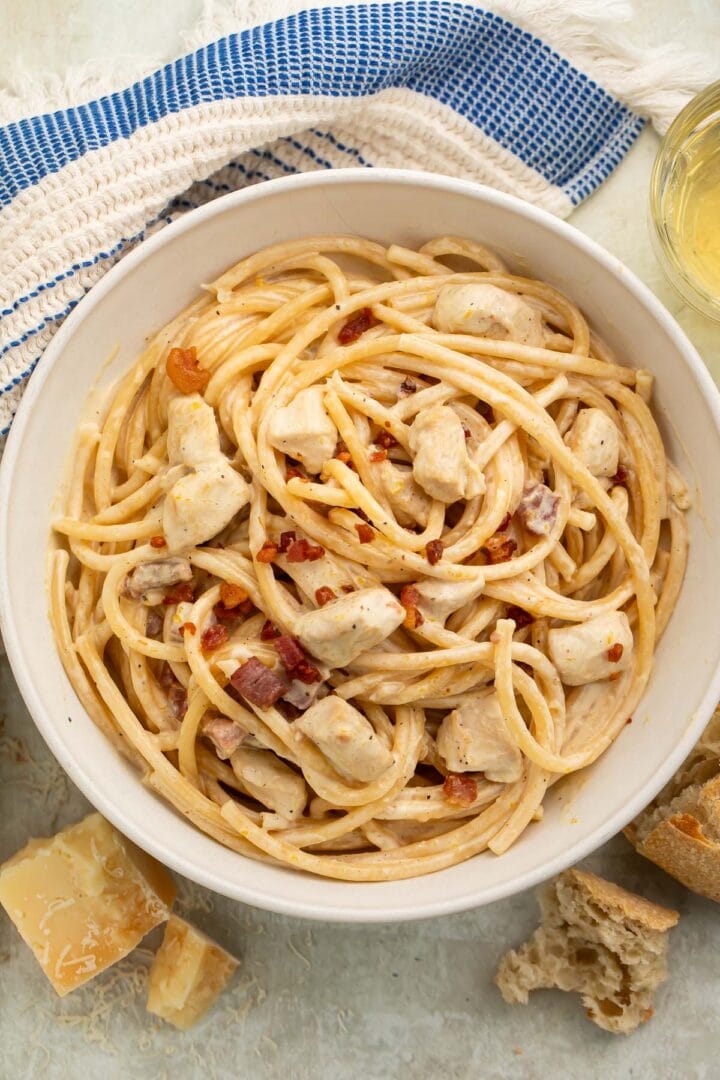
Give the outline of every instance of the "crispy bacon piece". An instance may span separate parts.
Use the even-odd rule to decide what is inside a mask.
[[[462,807],[470,806],[477,799],[477,782],[471,777],[451,773],[445,779],[443,785],[443,793],[445,800],[453,806]]]
[[[315,561],[324,556],[325,550],[322,546],[311,544],[307,539],[301,538],[290,543],[287,549],[287,556],[288,562],[294,563],[298,563],[306,561]]]
[[[378,463],[387,459],[388,454],[386,449],[380,449],[373,451],[370,455],[369,460],[373,463]]]
[[[618,663],[621,659],[624,651],[624,647],[622,643],[617,642],[610,647],[607,652],[608,660],[613,663]]]
[[[436,565],[441,559],[443,555],[444,546],[441,540],[432,540],[427,543],[425,547],[427,560],[432,565]]]
[[[517,543],[511,538],[504,538],[496,535],[489,538],[482,550],[491,564],[495,564],[510,560],[517,547]]]
[[[615,473],[611,478],[612,483],[616,485],[627,486],[628,476],[629,475],[627,470],[624,466],[620,465]]]
[[[190,621],[188,621],[183,623],[180,627],[180,633],[184,635],[186,633],[190,635],[194,635],[196,633],[197,629],[196,625]]]
[[[226,609],[232,609],[238,607],[248,600],[249,596],[246,590],[240,586],[232,583],[223,582],[220,587],[220,591],[221,601]]]
[[[361,544],[369,543],[374,540],[374,530],[367,524],[362,523],[355,526],[355,529],[358,535],[359,540]]]
[[[340,344],[345,346],[354,342],[368,330],[378,323],[369,307],[364,307],[352,316],[343,326],[338,333],[338,340]]]
[[[412,585],[407,585],[402,588],[399,599],[406,612],[404,623],[405,628],[412,630],[416,629],[423,624],[424,620],[422,613],[417,606],[420,599],[420,595],[416,586]]]
[[[546,484],[533,482],[525,486],[517,508],[517,512],[525,528],[530,532],[536,535],[549,535],[556,523],[560,499]]]
[[[296,534],[294,530],[289,530],[281,533],[278,548],[279,552],[282,554],[286,553],[291,544],[296,541]]]
[[[404,394],[408,395],[413,394],[417,391],[417,386],[413,380],[406,376],[400,386],[400,391]]]
[[[172,348],[168,356],[166,366],[168,376],[179,391],[184,394],[202,392],[206,387],[210,378],[210,372],[200,367],[197,357],[196,349],[194,346],[188,349]]]
[[[265,642],[274,640],[280,636],[280,631],[268,620],[266,620],[260,632],[260,639]]]
[[[166,547],[166,541],[163,535],[159,535],[151,537],[150,542],[151,546],[156,549],[160,549]]]
[[[194,600],[194,590],[191,582],[183,582],[174,587],[171,591],[166,592],[162,602],[167,606],[178,604],[182,602],[192,603]]]
[[[179,684],[174,684],[169,687],[167,697],[168,707],[173,716],[178,720],[182,720],[187,710],[188,704],[187,694],[184,688]]]
[[[507,611],[507,618],[512,619],[515,623],[517,629],[521,629],[531,624],[534,620],[534,616],[518,606],[510,606]]]
[[[381,430],[376,437],[374,441],[383,449],[388,450],[398,446],[399,442],[389,431]]]
[[[272,642],[282,663],[291,679],[297,679],[306,684],[322,681],[322,673],[309,660],[305,652],[297,638],[282,634]]]
[[[323,606],[336,598],[336,595],[332,588],[325,586],[318,588],[315,592],[315,600],[319,606]]]
[[[497,532],[505,532],[508,528],[512,519],[512,515],[509,511],[504,517],[499,524],[497,528]]]
[[[355,587],[349,584],[341,585],[342,592],[348,594],[355,591]]]
[[[222,623],[233,623],[239,616],[240,612],[240,608],[234,609],[227,608],[221,601],[213,606],[213,612],[217,620]]]
[[[267,709],[277,701],[287,689],[285,682],[254,656],[236,669],[230,679],[231,685],[248,701],[263,709]]]
[[[256,555],[256,560],[261,563],[272,563],[278,555],[278,545],[271,541],[265,541],[261,548]]]
[[[227,628],[223,625],[214,624],[206,628],[203,632],[201,638],[201,648],[204,653],[212,652],[223,644],[228,640],[229,634]]]

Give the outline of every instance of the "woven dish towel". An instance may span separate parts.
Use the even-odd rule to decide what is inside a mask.
[[[627,3],[606,0],[599,14],[594,0],[494,0],[482,5],[451,0],[395,0],[385,3],[317,3],[312,8],[295,0],[215,0],[187,42],[192,52],[156,70],[135,69],[132,83],[125,70],[99,78],[93,69],[71,75],[64,85],[34,85],[0,93],[0,446],[28,380],[56,329],[89,288],[133,245],[180,214],[225,192],[289,173],[347,166],[413,167],[474,179],[518,195],[563,216],[598,187],[623,158],[648,119],[661,130],[695,90],[711,78],[703,64],[668,47],[643,56],[618,42],[618,22],[631,13]]]

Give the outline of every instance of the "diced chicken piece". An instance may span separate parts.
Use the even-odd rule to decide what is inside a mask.
[[[168,457],[171,465],[184,465],[197,469],[216,460],[221,454],[218,428],[213,408],[198,394],[176,396],[168,405],[168,424],[167,443]]]
[[[330,588],[336,595],[340,595],[345,587],[353,587],[352,578],[333,558],[327,550],[322,559],[290,562],[285,554],[278,555],[273,564],[289,575],[298,586],[303,595],[314,605],[316,601],[316,591],[321,588]],[[295,530],[298,536],[302,535],[299,530]]]
[[[155,606],[163,602],[165,590],[177,584],[190,581],[194,575],[189,560],[182,558],[168,558],[166,559],[154,560],[138,564],[126,579],[126,592],[132,598],[150,606]]]
[[[521,519],[524,526],[528,531],[536,535],[549,535],[553,528],[557,519],[558,510],[560,499],[549,487],[542,483],[533,482],[526,485],[517,508],[517,513]]]
[[[300,391],[289,405],[282,407],[274,412],[269,423],[268,437],[272,446],[302,463],[308,472],[315,474],[319,473],[325,461],[333,457],[338,437],[337,429],[324,407],[324,387],[314,386]]]
[[[485,581],[482,576],[472,581],[445,581],[437,579],[428,579],[419,583],[416,588],[419,595],[418,608],[426,618],[444,624],[450,614],[480,596],[485,586]]]
[[[482,493],[485,487],[483,472],[469,459],[462,422],[453,409],[444,405],[438,405],[419,413],[410,429],[410,448],[414,456],[413,475],[417,483],[433,498],[449,504],[464,498],[471,498]]]
[[[566,685],[577,686],[609,677],[628,668],[631,664],[634,641],[627,615],[623,612],[612,612],[591,619],[584,623],[549,630],[547,637],[550,658],[557,669],[561,679]]]
[[[248,733],[239,723],[222,715],[214,715],[205,720],[202,727],[202,734],[211,741],[219,758],[226,760],[237,750],[246,737]]]
[[[531,346],[542,346],[544,339],[543,325],[540,312],[515,294],[490,284],[468,284],[464,285],[445,285],[439,291],[433,315],[433,324],[440,332],[472,334],[496,340],[507,340]]]
[[[344,667],[361,654],[377,645],[393,632],[405,619],[405,610],[392,593],[383,586],[359,590],[341,597],[312,612],[304,614],[297,619],[294,628],[297,636],[310,653],[332,667]]]
[[[503,783],[513,783],[522,777],[522,754],[513,740],[501,710],[497,693],[482,693],[463,703],[444,718],[439,728],[436,739],[437,749],[451,772],[483,772],[488,780]]]
[[[314,742],[339,772],[347,778],[368,783],[378,778],[393,763],[393,757],[389,749],[381,742],[367,718],[358,710],[343,699],[331,694],[315,704],[296,720],[294,726]]]
[[[179,552],[201,544],[215,536],[231,522],[233,518],[249,500],[249,487],[245,480],[235,471],[227,460],[223,458],[199,471],[184,477],[175,484],[166,496],[163,517],[163,530],[170,552]]]
[[[593,475],[600,477],[611,477],[617,473],[619,461],[620,441],[618,429],[611,419],[599,408],[583,408],[579,412],[565,439],[567,444]]]
[[[409,526],[419,523],[423,527],[427,525],[430,503],[429,498],[414,480],[412,467],[394,464],[387,459],[375,465],[381,486],[384,490],[400,525]]]
[[[297,819],[302,813],[307,801],[308,793],[304,779],[276,756],[273,751],[241,748],[232,753],[230,760],[233,771],[251,796],[263,805],[290,821]]]

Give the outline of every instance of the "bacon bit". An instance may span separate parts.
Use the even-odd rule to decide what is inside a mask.
[[[288,563],[300,563],[306,561],[315,561],[324,556],[325,550],[322,546],[310,544],[306,538],[291,541],[286,550]]]
[[[477,799],[477,782],[471,777],[451,773],[445,779],[443,785],[443,794],[446,801],[452,805],[460,807],[470,806]]]
[[[354,586],[347,584],[341,586],[342,593],[348,594],[354,592],[355,590]]]
[[[278,547],[279,552],[283,554],[287,552],[291,544],[296,541],[296,534],[294,530],[288,530],[290,531],[285,531],[280,534],[280,539]]]
[[[260,632],[260,640],[265,642],[274,640],[279,637],[281,632],[268,620],[266,620]]]
[[[213,608],[213,612],[218,621],[225,623],[233,623],[239,616],[240,610],[231,609],[227,607],[220,601]]]
[[[416,607],[420,599],[420,595],[419,591],[415,585],[405,585],[401,590],[399,599],[402,606],[406,608],[412,607]]]
[[[196,625],[192,622],[189,621],[182,624],[180,628],[180,633],[184,635],[186,633],[193,635],[196,633],[197,629]]]
[[[400,386],[400,391],[406,394],[414,394],[417,390],[417,386],[411,378],[407,377],[403,380]]]
[[[239,606],[249,599],[249,593],[239,585],[223,582],[220,587],[220,594],[222,603],[226,609],[231,609]]]
[[[336,594],[332,588],[325,586],[318,588],[315,592],[315,600],[319,606],[323,606],[336,598]]]
[[[179,584],[170,591],[166,592],[162,602],[165,606],[169,606],[185,602],[189,603],[194,602],[194,590],[191,582],[185,582]]]
[[[335,459],[347,465],[348,465],[352,462],[350,451],[341,451],[335,455]]]
[[[465,439],[467,440],[471,438],[472,434],[469,428],[464,424],[462,426]]]
[[[414,630],[421,626],[424,621],[424,617],[418,608],[407,608],[403,624],[407,630]]]
[[[545,536],[551,532],[556,522],[560,500],[559,496],[543,483],[531,482],[524,487],[521,499],[517,508],[517,512],[525,528],[530,532],[536,535]]]
[[[426,555],[428,562],[432,565],[436,565],[441,559],[443,555],[444,546],[441,540],[432,540],[427,543],[425,547]]]
[[[612,483],[616,485],[627,486],[628,477],[629,475],[627,470],[624,466],[620,465],[615,473],[611,478]]]
[[[340,344],[344,346],[353,343],[369,329],[378,323],[369,307],[365,307],[361,309],[346,322],[338,333],[338,340]]]
[[[379,432],[374,441],[383,449],[388,450],[400,445],[397,439],[388,431],[383,430]]]
[[[325,556],[325,549],[320,545],[310,545],[308,549],[308,561],[316,561]]]
[[[168,708],[177,720],[182,720],[187,710],[188,704],[187,694],[184,688],[179,684],[170,686],[167,694]]]
[[[151,537],[150,544],[153,548],[158,549],[166,547],[166,539],[161,535]]]
[[[205,653],[214,651],[228,640],[229,634],[227,628],[222,625],[213,625],[204,629],[201,639],[201,649]]]
[[[297,638],[282,634],[272,642],[282,663],[291,679],[297,679],[306,684],[322,681],[321,672],[311,663]]]
[[[535,618],[532,614],[517,606],[510,606],[507,611],[507,618],[512,619],[515,623],[518,630],[523,628],[531,624]]]
[[[230,683],[245,699],[261,708],[266,709],[275,703],[287,689],[285,682],[254,656],[236,669],[230,679]]]
[[[626,720],[626,725],[631,725],[633,721],[633,719],[634,718],[630,717]]]
[[[617,642],[610,647],[607,652],[608,660],[613,663],[617,663],[621,660],[624,650],[622,643]]]
[[[305,482],[309,482],[308,477],[303,473],[301,469],[296,466],[289,466],[286,470],[286,482],[294,478],[298,478]]]
[[[194,346],[188,349],[174,348],[169,353],[166,364],[166,369],[168,376],[179,391],[184,394],[202,392],[206,387],[210,378],[210,372],[200,367],[198,362],[196,349]]]
[[[416,586],[412,585],[402,587],[399,599],[406,612],[404,623],[405,628],[412,630],[416,629],[423,624],[424,620],[422,613],[417,606],[420,599],[420,595]]]
[[[369,460],[373,463],[378,463],[383,461],[387,459],[388,455],[386,449],[379,449],[370,453],[370,458]]]
[[[265,541],[261,548],[256,555],[256,560],[261,563],[272,563],[278,555],[278,545],[271,541]]]
[[[355,526],[355,529],[358,535],[359,540],[361,544],[369,543],[374,540],[374,530],[368,525],[363,523]]]
[[[510,560],[517,547],[516,542],[511,538],[502,538],[496,535],[488,539],[487,543],[483,546],[482,550],[491,564],[496,564]]]
[[[497,532],[505,532],[509,526],[512,519],[512,515],[509,511],[501,521],[497,528]]]

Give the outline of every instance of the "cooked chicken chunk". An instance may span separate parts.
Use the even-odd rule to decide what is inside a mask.
[[[197,469],[218,459],[221,454],[218,428],[213,408],[205,402],[199,394],[177,396],[168,404],[168,423],[167,448],[170,465],[184,465]]]
[[[444,718],[439,728],[436,740],[438,750],[451,772],[483,772],[488,780],[504,783],[511,783],[519,780],[522,774],[522,755],[511,736],[501,710],[496,692],[484,692],[463,703]]]
[[[593,474],[598,477],[611,477],[618,471],[620,440],[617,427],[603,411],[597,408],[583,408],[579,412],[565,439],[566,443]]]
[[[308,792],[303,777],[295,772],[272,752],[265,750],[240,748],[233,753],[230,760],[233,771],[251,796],[259,802],[288,820],[293,821],[301,815],[307,801]]]
[[[155,606],[163,602],[165,590],[177,584],[190,581],[194,575],[189,560],[182,558],[165,558],[167,559],[154,560],[138,564],[126,579],[126,592],[132,598],[150,606]]]
[[[419,413],[410,429],[410,447],[414,456],[413,475],[416,482],[433,498],[449,504],[464,498],[471,498],[482,493],[485,487],[484,477],[481,471],[471,460],[468,454],[462,422],[453,409],[444,405],[438,405]]]
[[[375,465],[380,483],[386,494],[392,509],[400,525],[409,526],[419,523],[423,527],[427,525],[430,502],[429,498],[414,480],[412,469],[407,466],[394,464],[387,459]]]
[[[445,285],[440,289],[433,314],[433,324],[440,332],[472,334],[497,340],[510,340],[517,343],[535,346],[543,345],[544,336],[541,313],[516,295],[490,284],[467,284],[463,285]]]
[[[377,645],[393,632],[405,619],[405,610],[392,593],[383,586],[359,590],[343,596],[314,611],[300,616],[296,621],[294,630],[301,642],[311,654],[332,667],[344,667],[361,654]]]
[[[561,679],[567,685],[576,686],[606,678],[629,667],[631,663],[634,641],[628,618],[624,612],[613,612],[590,619],[584,623],[548,630],[548,649],[550,658],[557,669]]]
[[[279,555],[274,562],[276,566],[291,577],[305,597],[314,605],[316,604],[316,591],[321,588],[330,588],[337,595],[342,595],[344,587],[354,587],[352,577],[335,559],[327,549],[322,559],[290,562],[286,554]],[[297,537],[301,538],[305,535],[296,529]]]
[[[484,578],[480,577],[472,581],[444,581],[437,579],[427,579],[416,586],[420,599],[417,606],[423,615],[427,618],[444,624],[450,614],[481,595],[485,584]]]
[[[324,462],[333,457],[338,437],[337,429],[324,407],[323,399],[325,390],[322,386],[313,386],[298,392],[292,402],[274,412],[269,423],[268,437],[272,446],[301,462],[310,473],[316,474],[320,472]]]
[[[331,694],[310,707],[303,715],[296,720],[294,726],[314,742],[328,759],[342,775],[352,780],[371,782],[387,770],[394,760],[391,752],[379,739],[370,723],[362,713],[344,700]]]
[[[167,494],[163,515],[163,528],[169,551],[176,552],[186,550],[209,540],[226,527],[249,498],[249,487],[245,480],[236,472],[225,458],[221,457],[218,461],[180,479]]]

